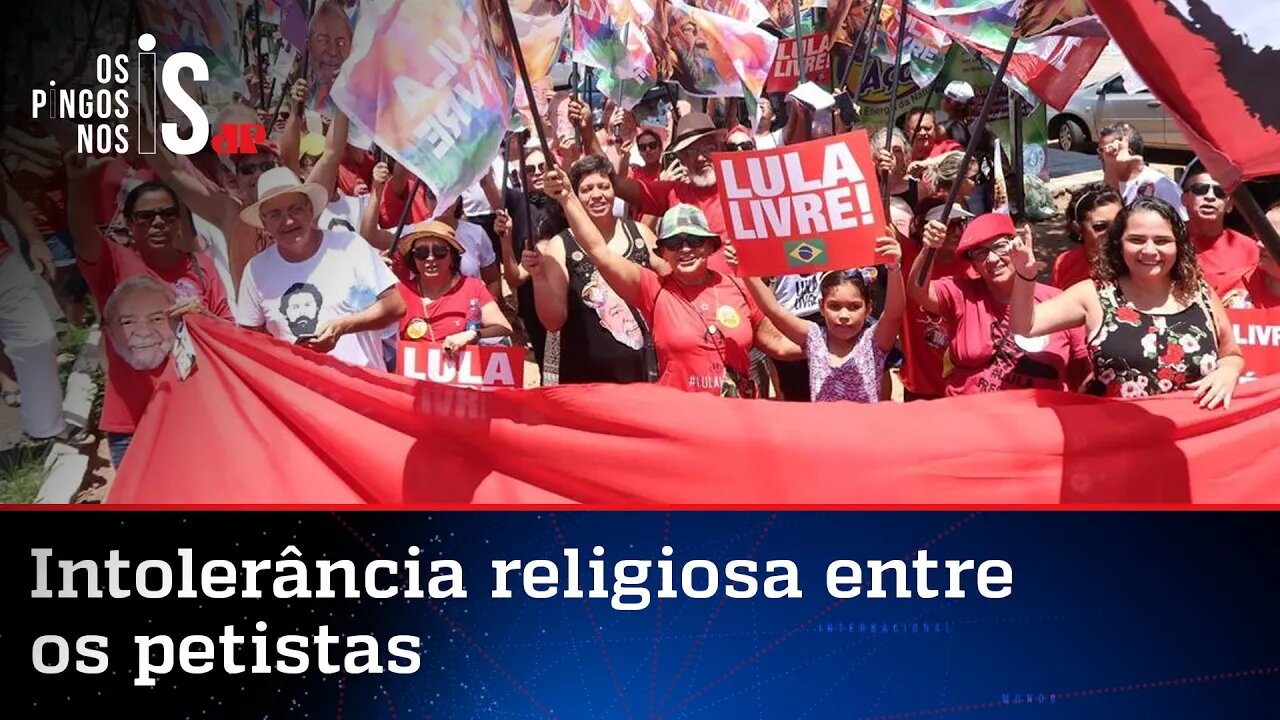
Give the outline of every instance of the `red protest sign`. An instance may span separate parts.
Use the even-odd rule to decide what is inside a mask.
[[[522,348],[495,346],[464,346],[452,355],[445,352],[442,343],[402,341],[397,346],[397,374],[408,378],[455,386],[491,389],[500,388],[523,388],[524,352]]]
[[[713,154],[718,171],[720,200],[727,220],[727,240],[733,243],[739,259],[739,276],[778,275],[867,266],[875,263],[874,240],[884,233],[885,223],[866,130],[860,130],[831,137],[769,150]]]
[[[779,41],[770,76],[765,87],[766,92],[786,92],[796,88],[800,80],[795,38],[786,38]],[[824,32],[801,37],[801,54],[805,67],[807,79],[823,86],[829,86],[831,75],[831,56],[829,52],[829,36]]]
[[[1267,309],[1227,310],[1228,315],[1233,325],[1235,339],[1245,357],[1245,369],[1248,374],[1261,376],[1276,374],[1280,374],[1280,308]]]

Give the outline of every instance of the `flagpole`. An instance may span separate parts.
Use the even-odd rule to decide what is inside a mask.
[[[315,0],[309,0],[308,7],[307,21],[305,26],[306,32],[303,39],[302,58],[299,77],[307,80],[309,67],[309,27],[315,11]]]
[[[517,33],[509,0],[502,0],[501,5],[505,21],[508,41],[511,45],[533,120],[534,128],[545,155],[548,170],[555,167],[553,158],[537,108],[536,101]]]
[[[1010,87],[1012,119],[1012,170],[1015,177],[1015,182],[1010,194],[1011,206],[1011,215],[1020,220],[1024,217],[1026,209],[1025,204],[1024,164],[1023,159],[1025,138],[1023,110],[1024,101],[1021,95]]]
[[[909,0],[901,0],[901,8],[894,65],[892,69],[893,77],[891,86],[889,110],[887,120],[887,129],[884,150],[892,153],[893,131],[897,114],[898,94],[901,77],[901,66],[904,47],[908,16]],[[880,173],[881,180],[883,209],[886,220],[888,221],[891,196],[889,192],[889,176],[887,170]]]
[[[793,16],[793,32],[796,49],[795,49],[798,66],[798,81],[801,86],[807,81],[807,76],[801,44],[801,23],[800,0],[792,0]]]
[[[853,101],[855,105],[860,97],[862,84],[867,66],[871,61],[876,33],[879,27],[881,11],[883,0],[876,0],[872,9],[872,15],[868,22],[864,21],[863,27],[859,34],[858,44],[863,45],[863,60],[859,68],[853,94]],[[855,46],[853,54],[850,60],[850,68],[859,48]],[[847,83],[849,69],[846,69],[843,79]]]
[[[1273,257],[1280,257],[1280,235],[1267,218],[1262,208],[1243,180],[1239,187],[1231,193],[1231,198],[1234,204]]]
[[[393,252],[402,234],[411,210],[413,202],[417,195],[423,187],[424,181],[415,175],[415,182],[411,189],[400,214],[396,230],[391,244],[392,252]]]
[[[534,245],[531,211],[530,190],[526,161],[525,141],[521,137],[518,142],[519,171],[521,182],[521,196],[524,207],[521,224],[524,230],[525,241],[522,249],[532,249]],[[550,155],[544,151],[548,169],[550,169]]]
[[[266,95],[263,64],[264,60],[262,50],[262,29],[260,20],[261,0],[254,0],[255,49],[255,53],[260,105],[263,112],[267,111],[269,100]]]
[[[992,109],[993,101],[1004,78],[1019,39],[1016,33],[1011,34],[993,82],[986,95],[980,112],[974,124],[976,128],[983,128]],[[940,220],[945,225],[957,200],[959,188],[963,184],[960,179],[964,176],[975,153],[982,134],[978,132],[972,132],[960,165],[960,173],[950,187]],[[937,253],[937,248],[926,248],[920,271],[915,281],[917,287],[924,287]]]

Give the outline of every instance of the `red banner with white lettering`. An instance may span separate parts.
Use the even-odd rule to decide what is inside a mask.
[[[1250,376],[1280,375],[1280,308],[1268,309],[1228,310],[1228,315],[1233,325],[1236,340],[1244,356],[1246,373]]]
[[[825,33],[820,33],[801,37],[801,57],[804,63],[806,74],[806,79],[824,87],[829,87],[831,82],[831,56],[829,52],[830,36]],[[797,57],[795,38],[788,38],[779,41],[778,47],[771,73],[765,87],[766,92],[787,92],[796,88],[799,83],[799,71],[800,63]]]
[[[768,276],[875,265],[874,240],[885,233],[885,221],[866,130],[860,130],[823,139],[767,150],[713,154],[720,181],[718,187],[729,236],[738,254],[740,276]]]
[[[108,503],[203,504],[430,504],[562,502],[596,503],[827,504],[1280,503],[1280,459],[1275,440],[1280,433],[1280,376],[1239,385],[1229,410],[1204,411],[1189,391],[1127,401],[1048,391],[1008,391],[918,403],[790,403],[722,398],[646,384],[571,386],[479,392],[359,368],[223,321],[191,316],[187,321],[196,351],[196,369],[185,382],[164,374],[106,499]]]
[[[524,348],[477,345],[464,346],[453,353],[447,353],[441,343],[401,340],[397,347],[397,374],[412,379],[454,386],[492,389],[496,388],[523,389],[524,359]]]

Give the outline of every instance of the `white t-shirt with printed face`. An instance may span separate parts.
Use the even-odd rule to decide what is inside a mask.
[[[1182,202],[1182,193],[1179,187],[1172,179],[1150,166],[1146,166],[1134,180],[1126,182],[1120,182],[1120,193],[1126,207],[1140,197],[1149,196],[1157,197],[1169,203],[1178,211],[1180,216],[1184,221],[1188,218],[1188,214]]]
[[[325,231],[320,247],[313,256],[302,262],[292,263],[283,259],[274,244],[249,261],[241,281],[237,318],[241,324],[252,327],[264,326],[273,337],[295,343],[299,336],[315,334],[329,322],[361,312],[374,304],[380,294],[395,286],[397,281],[374,248],[356,233]],[[380,369],[385,367],[379,331],[343,335],[330,355],[351,365]]]
[[[456,233],[456,237],[465,250],[461,258],[460,273],[466,277],[481,278],[480,269],[496,263],[496,258],[490,238],[482,227],[467,221],[459,221]]]

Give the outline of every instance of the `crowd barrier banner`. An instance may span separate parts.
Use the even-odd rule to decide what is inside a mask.
[[[1196,503],[1267,504],[1280,502],[1280,379],[1269,377],[1240,386],[1229,410],[1202,411],[1186,392],[1132,402],[1045,391],[1020,391],[906,404],[791,403],[724,399],[645,385],[577,386],[479,392],[370,372],[219,321],[193,317],[189,322],[198,368],[189,379],[160,385],[107,499],[111,503],[431,504],[553,502],[653,504],[921,504]]]
[[[799,62],[804,61],[807,79],[823,87],[831,87],[831,60],[829,36],[823,32],[806,36],[801,38],[801,53],[798,61],[795,38],[780,39],[771,73],[765,87],[766,93],[787,92],[796,88],[799,82]]]
[[[401,341],[397,348],[397,374],[412,379],[462,387],[523,389],[524,349],[511,347],[468,345],[451,354],[446,352],[442,344],[424,341],[412,342]]]
[[[741,276],[766,276],[873,265],[875,239],[884,234],[885,222],[866,130],[860,130],[828,138],[767,150],[718,153],[713,155],[721,181],[718,187],[731,241],[738,252]]]

